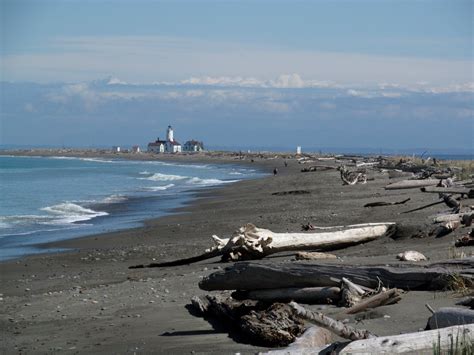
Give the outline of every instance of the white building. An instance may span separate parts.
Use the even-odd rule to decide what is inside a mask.
[[[140,147],[138,145],[134,145],[133,147],[132,145],[132,153],[140,153],[141,151]]]
[[[148,152],[159,153],[178,153],[182,151],[182,145],[174,139],[174,133],[172,127],[168,126],[167,130],[166,139],[165,141],[158,139],[154,142],[148,143]]]
[[[121,150],[120,146],[113,146],[112,148],[112,152],[116,153],[120,153],[121,151]]]
[[[183,147],[183,151],[188,152],[200,152],[204,150],[204,147],[203,142],[202,142],[195,140],[190,140],[186,142]]]

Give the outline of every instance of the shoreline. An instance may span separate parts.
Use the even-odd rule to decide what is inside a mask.
[[[417,250],[432,260],[452,258],[454,240],[466,231],[462,228],[443,238],[412,238],[420,231],[427,230],[432,224],[430,216],[446,208],[438,205],[410,214],[400,214],[406,210],[432,202],[433,196],[408,190],[387,191],[382,188],[390,181],[387,176],[375,171],[370,173],[371,180],[366,185],[342,186],[338,171],[333,170],[307,173],[300,173],[302,166],[294,159],[288,160],[288,167],[284,167],[284,157],[271,160],[257,159],[252,164],[268,170],[279,167],[278,175],[243,181],[199,192],[194,200],[171,215],[149,220],[144,227],[69,240],[62,245],[79,246],[78,250],[59,254],[30,256],[19,260],[0,263],[0,271],[2,284],[0,328],[4,342],[0,347],[2,352],[47,353],[66,350],[76,354],[97,353],[202,353],[209,354],[235,353],[252,354],[266,349],[238,342],[220,329],[214,328],[205,320],[193,316],[185,309],[193,296],[206,294],[197,287],[201,278],[230,264],[221,262],[216,258],[189,265],[156,269],[127,269],[132,265],[173,260],[198,255],[211,245],[211,235],[228,236],[240,226],[249,223],[278,232],[299,231],[305,222],[325,226],[372,222],[398,222],[402,227],[397,239],[384,238],[367,243],[333,251],[338,258],[328,262],[352,265],[397,264],[396,254],[408,250]],[[399,304],[378,308],[364,323],[364,327],[380,336],[415,331],[425,326],[429,313],[423,306],[428,303],[435,308],[454,305],[459,296],[456,292],[446,291],[433,293],[420,291],[406,293]],[[385,200],[402,200],[408,197],[412,198],[407,204],[368,209],[363,207],[364,203]],[[277,255],[258,262],[269,263],[276,261],[293,262],[292,254]],[[277,196],[274,192],[306,189],[309,194]],[[474,247],[467,247],[462,250],[466,255],[473,255]],[[337,311],[329,305],[322,310],[330,315]],[[357,325],[357,317],[349,317],[349,324]]]
[[[199,187],[191,187],[184,192],[188,195],[188,198],[177,206],[161,211],[162,215],[154,216],[150,216],[136,222],[139,225],[100,232],[85,232],[86,234],[75,236],[61,240],[40,243],[28,245],[39,251],[19,256],[11,257],[0,261],[0,263],[18,260],[26,257],[38,255],[53,255],[64,252],[73,252],[74,250],[52,251],[43,251],[49,249],[70,249],[72,244],[74,249],[80,248],[81,242],[73,242],[76,240],[85,239],[96,239],[103,235],[112,235],[116,233],[123,232],[131,233],[137,232],[158,220],[167,216],[182,213],[186,213],[186,207],[193,204],[194,200],[199,199],[201,195],[212,195],[214,191],[225,187],[226,183],[221,185],[215,185]],[[158,156],[155,154],[125,154],[124,157],[113,154],[103,154],[84,150],[82,155],[75,151],[66,156],[57,151],[35,151],[25,155],[20,151],[10,151],[8,155],[1,155],[5,156],[41,158],[54,158],[58,157],[62,158],[81,159],[113,159],[127,161],[158,161],[173,164],[199,164],[228,165],[245,168],[251,168],[263,174],[265,169],[258,165],[250,162],[235,161],[227,157],[225,158],[216,160],[203,155],[197,155],[193,154],[180,156],[175,155],[163,156]],[[68,233],[68,230],[64,230],[63,233]],[[259,177],[249,178],[254,179]]]

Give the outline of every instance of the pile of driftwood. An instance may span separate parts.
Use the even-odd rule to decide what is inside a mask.
[[[234,291],[230,297],[208,295],[191,299],[195,314],[207,319],[213,324],[225,325],[230,333],[239,333],[240,340],[270,347],[281,347],[293,343],[286,351],[319,353],[353,353],[363,349],[363,343],[374,353],[386,351],[399,352],[411,346],[418,351],[432,349],[434,333],[424,332],[388,337],[377,337],[366,330],[353,328],[319,312],[314,312],[295,303],[316,304],[332,304],[340,307],[340,314],[354,314],[378,307],[398,303],[406,290],[437,290],[450,289],[459,281],[472,288],[474,278],[474,258],[451,260],[423,266],[354,266],[329,264],[283,263],[264,264],[253,262],[240,262],[206,277],[199,284],[200,288],[207,291]],[[427,330],[474,322],[474,311],[455,308],[436,311],[428,322]],[[463,327],[446,328],[439,332],[441,338],[439,345],[443,350],[449,345],[447,336],[454,331],[462,332],[464,341],[474,341],[474,324]],[[354,342],[330,344],[334,341],[333,334]],[[305,321],[315,323],[317,327],[308,328]]]
[[[305,350],[316,353],[326,347],[330,351],[345,353],[349,349],[354,352],[362,346],[358,341],[365,338],[367,346],[374,351],[401,351],[411,344],[418,351],[430,349],[434,345],[430,342],[434,333],[425,332],[395,336],[387,345],[385,337],[378,337],[365,330],[355,329],[323,314],[301,307],[297,302],[308,304],[332,304],[341,307],[340,314],[354,314],[378,307],[397,303],[402,297],[403,290],[441,290],[453,287],[453,282],[463,282],[466,287],[472,287],[474,279],[474,258],[459,260],[450,260],[424,266],[355,266],[323,264],[291,263],[264,264],[253,262],[240,262],[206,277],[199,284],[200,288],[207,291],[234,291],[230,297],[210,295],[192,298],[192,306],[196,314],[207,319],[212,323],[226,324],[229,331],[239,334],[240,340],[270,347],[280,347],[295,343],[287,351],[303,351],[309,345],[313,348]],[[428,321],[427,330],[474,322],[474,311],[455,308],[436,311]],[[470,325],[465,328],[444,329],[440,334],[442,339],[440,345],[443,349],[450,344],[443,339],[452,331],[468,330],[463,339],[474,340],[474,325]],[[333,340],[332,333],[355,342],[343,346],[339,343],[327,347]],[[305,320],[317,324],[317,328],[307,328]],[[322,347],[317,352],[315,347]]]

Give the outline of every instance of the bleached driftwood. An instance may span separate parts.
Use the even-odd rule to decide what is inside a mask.
[[[341,300],[340,304],[346,307],[350,307],[360,302],[362,298],[366,293],[366,292],[363,288],[344,277],[342,277],[341,288]]]
[[[444,307],[437,310],[428,320],[426,330],[443,328],[451,326],[458,325],[469,324],[474,323],[474,310],[462,308],[450,307]]]
[[[367,330],[361,330],[348,326],[341,322],[333,319],[319,312],[314,312],[304,308],[295,302],[290,302],[290,306],[298,316],[330,331],[343,338],[353,340],[365,339],[370,338],[375,336]]]
[[[223,238],[213,235],[214,246],[206,250],[204,254],[188,258],[168,262],[137,265],[128,268],[158,267],[183,265],[220,256],[225,261],[260,259],[272,254],[280,252],[308,250],[329,250],[336,249],[373,240],[384,235],[391,235],[396,229],[395,223],[388,222],[386,223],[371,223],[330,227],[314,227],[316,231],[308,233],[275,233],[267,229],[259,228],[250,223],[238,229],[231,238]]]
[[[377,294],[370,297],[353,306],[346,311],[347,314],[354,314],[370,309],[376,308],[384,305],[388,305],[396,303],[401,300],[401,295],[399,290],[395,289],[391,289]]]
[[[345,343],[331,348],[333,354],[355,355],[356,354],[401,354],[405,353],[412,354],[431,354],[435,353],[435,349],[439,349],[441,353],[455,353],[456,345],[460,350],[464,346],[472,350],[472,342],[474,342],[474,323],[468,325],[454,326],[446,328],[391,336],[376,337],[368,339],[354,341],[349,343]],[[326,349],[317,349],[326,354]],[[320,351],[315,351],[316,355]]]
[[[311,260],[332,259],[337,259],[337,256],[333,254],[328,253],[316,252],[297,252],[295,256],[296,260]]]
[[[436,186],[439,182],[441,180],[435,179],[423,179],[421,180],[404,180],[389,184],[389,185],[385,186],[385,190],[405,189],[418,188],[426,186]]]
[[[434,222],[437,223],[447,222],[452,221],[461,221],[464,215],[465,216],[474,216],[474,214],[471,210],[471,212],[467,212],[454,214],[443,214],[432,217]]]
[[[397,259],[401,260],[402,261],[424,261],[428,259],[422,254],[416,251],[406,251],[397,255]]]
[[[291,300],[308,304],[334,304],[338,302],[340,298],[340,293],[341,291],[339,287],[309,287],[307,288],[285,288],[269,289],[245,291],[239,291],[232,294],[232,297],[238,299],[247,299],[271,302],[279,302]]]
[[[358,183],[360,183],[365,184],[367,181],[367,177],[365,173],[359,172],[353,172],[349,171],[344,165],[338,168],[339,172],[340,170],[340,174],[341,180],[342,180],[344,185],[354,185]]]
[[[459,263],[453,262],[452,266],[448,262],[444,262],[438,266],[360,266],[300,263],[282,263],[262,264],[254,262],[244,262],[236,263],[231,266],[213,273],[202,279],[198,286],[204,290],[252,290],[293,287],[329,287],[334,286],[339,287],[344,277],[361,286],[373,288],[379,287],[380,283],[386,287],[410,290],[441,290],[451,287],[454,273],[468,285],[474,278],[474,258],[468,258]]]
[[[299,233],[275,233],[267,229],[258,228],[252,224],[248,224],[238,229],[230,239],[222,239],[216,236],[212,237],[216,245],[205,252],[211,252],[219,250],[224,260],[240,260],[259,259],[274,253],[290,251],[313,250],[322,250],[335,249],[346,246],[371,241],[386,234],[390,234],[395,226],[395,223],[374,223],[369,226],[365,225],[347,226],[342,229],[339,227],[331,227],[323,232]]]
[[[456,229],[461,225],[461,221],[449,221],[451,222],[447,222],[443,223],[435,228],[431,233],[431,235],[433,235],[437,238],[442,237],[450,233]]]

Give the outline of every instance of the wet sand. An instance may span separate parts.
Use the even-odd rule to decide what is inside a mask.
[[[343,186],[337,171],[300,173],[302,166],[292,159],[284,166],[283,158],[237,161],[235,157],[213,157],[199,155],[180,157],[182,161],[211,161],[215,163],[240,163],[252,165],[270,173],[276,166],[279,171],[277,176],[270,175],[261,179],[245,181],[200,192],[193,202],[173,215],[148,221],[140,228],[65,241],[53,246],[75,249],[65,253],[32,256],[0,264],[1,286],[0,353],[112,353],[116,354],[151,353],[204,353],[209,354],[256,353],[266,349],[237,342],[221,329],[215,329],[205,320],[192,316],[186,308],[192,296],[206,294],[198,288],[199,279],[227,265],[215,259],[178,267],[129,270],[128,266],[156,261],[167,261],[199,254],[211,245],[210,235],[228,236],[237,228],[248,222],[276,232],[299,231],[304,223],[327,226],[371,222],[398,222],[402,227],[398,239],[384,238],[365,244],[334,251],[339,258],[331,262],[353,265],[397,263],[396,254],[408,250],[417,250],[433,261],[459,256],[461,249],[454,248],[454,239],[467,232],[468,228],[460,228],[444,238],[410,238],[419,231],[426,231],[431,225],[430,216],[448,208],[441,204],[408,215],[400,212],[435,201],[436,196],[412,190],[385,191],[383,187],[389,182],[388,175],[369,170],[369,177],[375,178],[365,185]],[[366,320],[355,316],[347,317],[352,325],[366,328],[379,335],[385,335],[416,331],[425,327],[429,312],[424,306],[427,302],[434,308],[454,305],[460,294],[447,292],[407,292],[399,304],[377,308]],[[364,208],[365,203],[379,201],[399,201],[408,197],[412,199],[404,205]],[[306,189],[310,194],[275,196],[272,192]],[[287,254],[274,256],[261,262],[291,261],[295,256]],[[334,307],[324,307],[328,314],[338,313]],[[473,255],[474,247],[462,249],[465,254]]]

